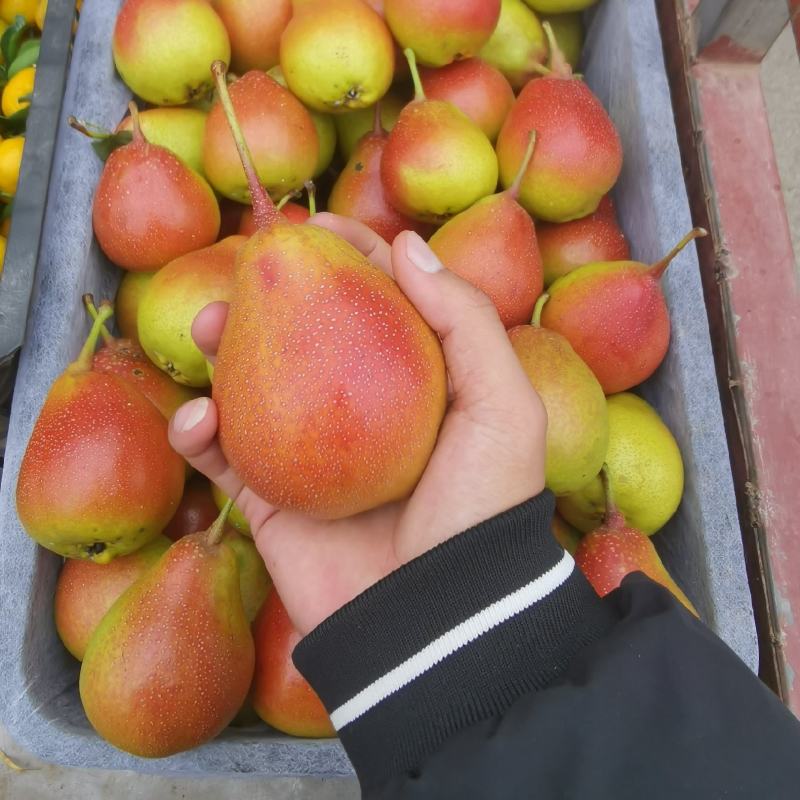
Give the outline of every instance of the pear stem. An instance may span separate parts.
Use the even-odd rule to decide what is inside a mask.
[[[541,327],[541,314],[544,306],[551,296],[544,292],[538,299],[536,303],[531,321],[531,325],[537,328]]]
[[[406,48],[403,52],[408,62],[411,75],[415,91],[414,101],[424,101],[426,97],[420,78],[414,51],[410,48]]]
[[[624,517],[619,511],[614,502],[610,481],[610,475],[608,465],[604,464],[600,472],[600,477],[604,493],[606,508],[604,520],[604,524],[609,527],[616,528],[624,526]]]
[[[572,77],[572,70],[571,66],[567,61],[558,43],[551,25],[548,21],[544,21],[543,26],[548,41],[549,49],[549,66],[552,73],[558,77],[567,78]]]
[[[535,73],[543,77],[549,77],[553,75],[553,70],[543,64],[535,62],[530,65],[530,71]]]
[[[221,510],[219,515],[208,530],[206,542],[209,546],[217,545],[220,541],[224,533],[228,516],[234,504],[234,500],[229,498]]]
[[[316,214],[316,187],[313,181],[310,180],[305,182],[305,186],[308,196],[308,202],[309,214],[312,216]]]
[[[382,124],[381,109],[381,103],[379,99],[374,105],[373,128],[373,135],[380,136],[384,134],[384,129]]]
[[[141,129],[139,113],[137,105],[132,100],[128,106],[132,121],[133,133],[133,140],[139,142],[146,141],[146,140]]]
[[[77,358],[71,366],[78,371],[87,371],[91,370],[92,361],[98,338],[106,320],[110,318],[114,312],[113,306],[107,301],[103,301],[100,306],[97,316],[94,320],[86,340]]]
[[[512,184],[508,190],[509,195],[515,200],[518,198],[522,180],[529,166],[533,156],[536,142],[536,131],[532,129],[529,133],[529,139],[523,159]]]
[[[276,205],[276,209],[280,211],[290,201],[298,196],[297,191],[290,191],[281,198]]]
[[[648,271],[653,278],[659,279],[674,258],[693,240],[707,236],[708,232],[704,228],[696,227],[683,237],[677,245],[663,258],[651,266]]]
[[[224,62],[217,60],[212,65],[211,70],[215,80],[219,96],[247,178],[256,226],[260,229],[268,228],[280,219],[280,214],[269,196],[260,183],[249,148],[244,137],[231,100],[226,81],[226,74],[227,68]]]
[[[93,321],[98,318],[98,311],[94,304],[93,296],[87,292],[82,298],[84,305]],[[105,343],[109,344],[113,342],[114,338],[110,333],[104,324],[99,331]]]

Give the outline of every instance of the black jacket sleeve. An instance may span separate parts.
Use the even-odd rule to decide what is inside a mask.
[[[639,574],[627,577],[621,588],[600,600],[550,532],[553,498],[547,492],[455,537],[388,576],[318,626],[295,648],[294,661],[324,701],[368,798],[475,799],[564,798],[589,799],[800,798],[800,724],[717,637],[679,605],[668,592]]]

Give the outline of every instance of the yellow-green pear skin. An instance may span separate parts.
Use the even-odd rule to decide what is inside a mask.
[[[528,6],[535,11],[546,14],[560,14],[568,12],[572,12],[581,11],[595,4],[598,0],[525,0]]]
[[[583,17],[580,12],[540,15],[541,23],[550,22],[555,38],[567,61],[573,69],[577,70],[579,65],[584,41],[584,32]]]
[[[579,490],[595,477],[603,465],[608,446],[609,430],[607,404],[599,383],[591,371],[575,352],[565,338],[556,333],[534,325],[522,325],[511,329],[509,335],[513,348],[526,374],[544,403],[548,416],[545,477],[546,486],[558,496]]]
[[[605,462],[614,478],[614,502],[630,526],[650,535],[660,529],[675,513],[682,497],[684,482],[684,469],[680,451],[672,434],[656,412],[645,400],[631,393],[621,393],[607,398],[609,426],[609,442]],[[579,492],[557,499],[558,511],[568,522],[585,533],[601,525],[606,512],[605,495],[600,477],[595,477]]]
[[[355,150],[356,146],[363,136],[373,130],[374,122],[374,112],[373,108],[367,108],[333,116],[337,133],[338,149],[345,161],[349,161]],[[380,102],[381,125],[386,132],[391,131],[407,101],[400,97],[392,90],[383,97]]]
[[[142,348],[152,361],[179,383],[194,387],[204,387],[210,385],[206,359],[194,342],[191,333],[191,327],[195,317],[208,303],[229,300],[232,287],[236,253],[247,238],[238,235],[228,237],[213,245],[177,258],[158,271],[149,283],[140,302],[137,315],[137,327]]]
[[[295,8],[295,14],[281,36],[280,64],[290,90],[305,104],[315,110],[336,113],[371,106],[383,96],[391,85],[395,63],[393,39],[382,17],[362,0],[317,0]]]
[[[215,60],[230,61],[230,42],[224,24],[207,0],[125,0],[118,14],[113,35],[112,46],[115,65],[127,86],[142,99],[155,105],[169,106],[189,103],[209,93],[213,83],[210,66]]]
[[[278,508],[300,511],[321,518],[345,517],[408,496],[420,478],[433,449],[445,409],[447,384],[440,341],[392,280],[343,239],[320,227],[275,221],[253,235],[239,251],[233,295],[215,366],[213,396],[219,413],[219,441],[230,465],[249,488]]]
[[[233,529],[229,528],[223,535],[222,541],[232,549],[236,557],[240,584],[243,608],[247,620],[252,623],[255,619],[269,592],[272,584],[263,559],[259,553],[252,538]]]
[[[215,737],[232,721],[248,695],[254,671],[254,644],[242,602],[237,560],[232,549],[223,542],[212,544],[208,532],[187,535],[171,546],[164,556],[116,601],[91,637],[80,672],[80,695],[88,720],[99,734],[117,748],[141,757],[160,758],[196,747]]]

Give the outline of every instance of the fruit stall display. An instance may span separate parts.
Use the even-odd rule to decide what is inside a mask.
[[[526,374],[548,411],[546,484],[558,497],[554,532],[602,596],[633,570],[643,570],[718,631],[753,667],[755,642],[701,291],[691,242],[706,232],[690,226],[663,68],[650,57],[659,32],[648,0],[600,0],[582,53],[585,0],[471,0],[458,7],[429,0],[172,0],[86,0],[76,44],[50,192],[32,333],[23,350],[0,501],[4,533],[11,541],[1,577],[21,587],[10,603],[36,597],[2,632],[12,644],[8,693],[25,685],[6,714],[10,729],[44,758],[87,766],[322,775],[347,774],[348,767],[321,703],[290,662],[297,638],[238,508],[170,450],[166,420],[188,399],[211,394],[219,407],[222,448],[237,473],[273,505],[331,519],[408,496],[429,458],[446,405],[446,377],[440,343],[392,280],[332,232],[303,223],[317,209],[358,219],[388,241],[405,229],[419,233],[447,267],[490,297]],[[231,303],[216,366],[209,364],[190,336],[195,315],[216,299]],[[47,618],[34,649],[14,649],[36,617]],[[386,321],[380,329],[351,311],[360,301]],[[377,405],[382,415],[341,414],[341,404]],[[317,347],[301,346],[313,320]],[[629,54],[628,65],[608,56],[612,50]],[[344,370],[356,355],[363,368]]]

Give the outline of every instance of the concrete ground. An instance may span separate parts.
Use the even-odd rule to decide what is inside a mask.
[[[23,750],[0,727],[0,749],[24,770],[18,773],[0,759],[0,800],[100,800],[179,800],[184,797],[193,800],[280,800],[354,800],[359,794],[354,781],[321,781],[297,780],[267,781],[257,778],[226,779],[222,778],[181,779],[124,772],[65,769],[44,764]],[[787,27],[762,65],[762,81],[794,244],[796,262],[800,265],[800,63],[791,30]]]

